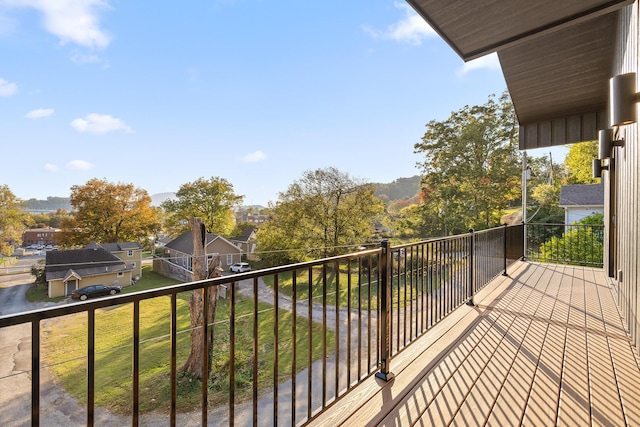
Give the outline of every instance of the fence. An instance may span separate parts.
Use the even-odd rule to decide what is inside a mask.
[[[600,224],[545,224],[531,223],[526,225],[527,251],[526,256],[527,260],[563,264],[603,267],[604,234],[604,225]]]
[[[40,423],[41,370],[47,362],[42,352],[50,354],[49,342],[62,328],[50,326],[49,320],[67,319],[70,324],[87,324],[79,338],[81,350],[75,355],[72,350],[73,337],[65,337],[65,363],[75,364],[70,370],[76,379],[79,371],[87,375],[79,400],[86,401],[86,425],[94,425],[103,366],[118,360],[124,370],[122,376],[131,378],[125,387],[130,398],[126,404],[134,425],[139,425],[154,407],[144,382],[149,372],[160,372],[167,390],[167,418],[171,426],[185,424],[190,413],[182,406],[184,387],[180,366],[186,357],[191,329],[187,301],[194,291],[206,298],[213,287],[227,286],[227,300],[219,300],[215,323],[194,326],[214,333],[215,344],[211,351],[203,344],[203,360],[212,359],[211,378],[192,390],[200,404],[197,417],[204,426],[213,415],[218,424],[295,425],[307,422],[373,373],[387,380],[392,377],[392,360],[395,355],[459,306],[473,303],[473,293],[497,275],[506,273],[507,266],[522,255],[522,227],[505,227],[393,247],[384,241],[380,247],[342,256],[223,277],[1,317],[0,329],[28,324],[32,355],[31,376],[31,418],[33,426]],[[100,343],[103,337],[123,333],[123,345],[103,350]],[[114,316],[122,311],[126,313],[124,323],[117,323]],[[153,321],[148,321],[151,307],[155,307]],[[165,352],[158,356],[158,346]]]

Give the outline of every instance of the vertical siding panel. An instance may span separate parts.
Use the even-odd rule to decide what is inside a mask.
[[[634,344],[638,347],[640,337],[639,334],[638,314],[640,311],[640,300],[638,297],[638,273],[637,266],[640,261],[638,247],[638,241],[640,237],[639,229],[638,206],[638,185],[639,173],[638,168],[639,160],[638,137],[638,125],[636,124],[629,129],[629,140],[634,142],[630,148],[627,163],[629,181],[627,184],[629,188],[628,210],[629,214],[628,220],[631,228],[629,235],[637,237],[628,240],[629,247],[628,274],[628,285],[632,288],[630,294],[633,294],[634,307],[632,321],[633,326],[632,330]],[[629,39],[629,43],[628,50],[631,54],[629,60],[630,71],[638,72],[639,66],[638,60],[640,56],[638,50],[638,3],[636,2],[631,9],[633,13],[631,20],[632,35]]]
[[[627,216],[625,220],[628,227],[628,236],[636,236],[631,239],[626,239],[626,268],[623,277],[629,290],[632,311],[629,320],[630,329],[636,349],[640,341],[638,319],[638,314],[640,310],[640,300],[638,296],[638,282],[637,265],[639,261],[638,241],[640,237],[638,225],[638,160],[639,156],[638,145],[638,124],[633,124],[627,131],[631,145],[625,154],[625,179],[623,183],[627,188],[627,197],[625,201]],[[625,60],[625,68],[629,71],[638,72],[638,60],[639,56],[638,47],[638,2],[626,9],[631,15],[629,20],[630,24],[630,35],[627,42],[627,54]]]
[[[622,272],[621,276],[616,276],[618,296],[621,313],[628,327],[635,346],[639,348],[640,336],[640,326],[638,314],[640,310],[640,299],[638,293],[638,265],[640,261],[640,224],[639,205],[638,201],[640,188],[640,149],[638,145],[638,123],[622,127],[627,142],[625,148],[617,150],[616,164],[617,178],[616,186],[617,198],[614,202],[616,207],[617,243],[617,255],[616,269]],[[638,23],[638,16],[639,6],[637,1],[619,11],[618,35],[612,75],[630,72],[636,72],[636,78],[640,67],[638,45],[639,28]]]

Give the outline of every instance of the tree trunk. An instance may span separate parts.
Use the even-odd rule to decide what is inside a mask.
[[[188,373],[203,381],[203,329],[204,300],[205,289],[193,290],[189,303],[191,326],[191,342],[189,355],[181,370]],[[191,218],[189,222],[191,227],[194,248],[192,259],[192,268],[194,281],[204,280],[208,278],[221,276],[220,257],[216,254],[207,267],[207,259],[205,246],[206,242],[206,230],[202,218]],[[209,303],[207,317],[208,330],[207,345],[208,351],[207,372],[211,372],[214,329],[213,325],[217,308],[218,286],[213,286],[208,288]]]

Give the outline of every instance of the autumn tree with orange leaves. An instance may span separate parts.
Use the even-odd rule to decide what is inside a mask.
[[[133,184],[113,183],[95,178],[82,185],[75,185],[71,187],[70,203],[74,208],[75,214],[63,220],[61,226],[62,230],[60,244],[66,247],[82,246],[94,241],[101,243],[130,242],[143,242],[147,240],[148,236],[156,232],[160,226],[156,209],[151,206],[151,199],[146,190],[135,188]]]

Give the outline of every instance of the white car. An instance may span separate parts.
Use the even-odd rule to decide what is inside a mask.
[[[242,272],[246,272],[251,270],[251,268],[249,264],[245,262],[239,262],[241,263],[236,263],[230,266],[229,270],[232,272],[238,272],[236,273]]]

